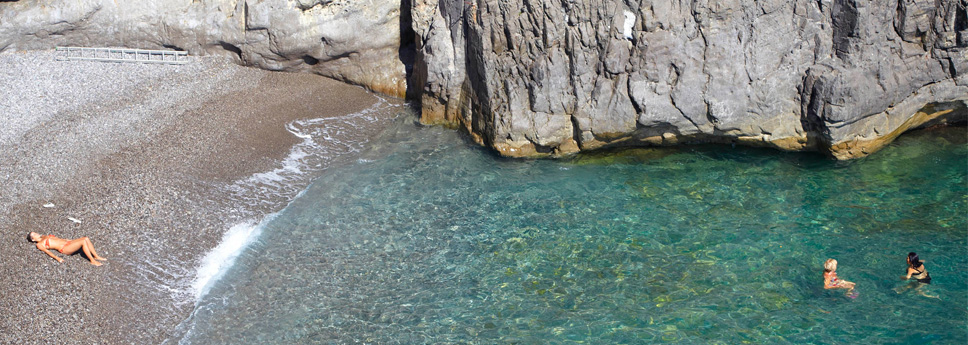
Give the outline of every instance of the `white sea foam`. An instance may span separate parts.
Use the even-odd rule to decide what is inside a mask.
[[[270,171],[254,174],[247,178],[238,181],[228,187],[232,199],[239,200],[248,205],[269,205],[276,209],[280,209],[303,192],[315,174],[328,166],[331,160],[341,155],[361,151],[365,144],[367,136],[356,135],[344,136],[343,133],[359,133],[375,123],[392,119],[393,108],[403,106],[392,104],[379,97],[375,104],[359,112],[341,116],[299,120],[287,124],[286,129],[301,141],[290,150],[289,155],[280,162],[278,167]],[[194,278],[189,289],[196,303],[206,294],[210,288],[234,263],[238,255],[259,236],[264,225],[278,214],[274,213],[267,216],[257,223],[250,221],[234,225],[224,233],[221,242],[204,257],[197,268]],[[261,218],[261,214],[244,214],[252,219]]]
[[[176,300],[192,299],[195,309],[190,316],[178,325],[172,338],[162,344],[176,343],[181,344],[190,343],[191,334],[196,326],[194,319],[196,314],[219,307],[223,303],[214,298],[204,298],[210,291],[213,285],[226,274],[246,248],[259,238],[265,226],[290,203],[305,192],[306,188],[319,172],[327,168],[337,157],[362,151],[370,136],[368,131],[381,127],[376,124],[389,122],[405,108],[405,104],[392,103],[377,96],[377,102],[360,112],[338,116],[299,120],[287,124],[286,129],[300,140],[274,169],[252,175],[225,186],[231,204],[242,203],[243,207],[231,210],[234,215],[251,220],[234,225],[225,232],[219,244],[207,254],[194,269],[194,280],[182,279],[172,285],[178,287],[170,290]],[[155,274],[155,269],[146,269],[143,274],[147,276]],[[275,214],[264,215],[265,209],[276,210]],[[175,276],[182,277],[192,277],[189,271]]]
[[[303,188],[314,173],[326,168],[332,159],[341,155],[359,152],[364,147],[366,135],[358,135],[374,123],[391,119],[386,114],[394,113],[393,108],[404,106],[392,104],[386,100],[378,97],[378,102],[359,112],[340,116],[297,120],[286,125],[286,130],[302,140],[290,150],[289,155],[280,162],[280,166],[270,171],[255,174],[237,182],[229,188],[237,198],[249,205],[264,204],[265,200],[272,198],[290,199]]]
[[[258,224],[248,223],[243,223],[237,224],[232,227],[224,234],[220,243],[202,259],[201,264],[196,272],[195,278],[192,285],[192,291],[196,300],[205,295],[213,282],[217,281],[234,262],[243,249],[256,238],[261,232],[262,225],[265,221]]]

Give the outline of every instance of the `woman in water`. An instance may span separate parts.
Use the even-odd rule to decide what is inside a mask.
[[[93,244],[88,237],[83,237],[71,240],[58,238],[52,235],[47,235],[43,236],[34,232],[29,232],[28,239],[32,242],[36,242],[36,247],[59,262],[63,262],[63,259],[53,254],[49,249],[54,249],[65,255],[71,255],[80,250],[85,254],[92,264],[98,266],[103,265],[96,260],[106,260],[105,258],[98,255],[95,250]]]
[[[926,269],[923,263],[915,252],[910,252],[907,257],[907,262],[908,266],[906,275],[901,277],[901,278],[905,280],[916,279],[906,286],[906,288],[895,290],[900,293],[909,289],[914,288],[918,294],[926,297],[937,298],[939,296],[926,294],[922,289],[924,286],[931,283],[931,278]]]
[[[838,279],[836,272],[837,266],[837,261],[834,259],[827,259],[824,264],[824,271],[823,275],[824,279],[824,289],[836,289],[838,288],[847,289],[847,296],[852,298],[856,296],[853,290],[855,286],[855,283]]]

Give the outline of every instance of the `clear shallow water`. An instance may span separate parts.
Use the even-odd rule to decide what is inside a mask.
[[[331,168],[261,230],[261,234],[198,302],[194,314],[179,327],[172,340],[198,344],[373,343],[377,344],[464,343],[494,344],[653,343],[737,344],[742,343],[910,343],[962,344],[968,341],[968,138],[965,127],[908,134],[875,156],[848,163],[833,162],[817,155],[742,148],[710,147],[628,151],[563,160],[504,160],[465,143],[450,129],[413,127],[409,120],[401,120],[355,163]],[[894,290],[907,285],[901,279],[907,252],[918,251],[934,279],[927,291],[941,297],[933,299]],[[858,283],[859,299],[822,289],[822,263],[828,256],[840,260],[839,277]]]

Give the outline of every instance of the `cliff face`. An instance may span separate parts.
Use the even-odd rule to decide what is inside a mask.
[[[192,0],[119,1],[101,0],[0,0],[0,49],[45,49],[59,45],[184,49],[193,54],[227,54],[243,64],[274,70],[314,72],[392,95],[413,97],[420,101],[423,122],[462,127],[478,141],[508,156],[548,156],[612,146],[635,145],[671,145],[686,142],[735,142],[794,150],[819,150],[841,159],[866,156],[913,127],[968,119],[968,0],[565,0],[561,1],[509,0]]]
[[[235,1],[229,0],[163,0],[141,1],[85,0],[22,0],[18,1],[2,0],[0,4],[0,51],[7,49],[49,49],[56,45],[77,46],[115,46],[152,49],[164,48],[186,50],[193,54],[226,54],[242,64],[273,70],[312,72],[360,85],[391,95],[403,96],[406,89],[405,55],[400,54],[400,3],[396,1],[298,0]]]
[[[687,1],[663,0],[590,1],[414,0],[411,15],[418,49],[411,82],[419,92],[424,122],[457,125],[467,130],[477,140],[509,156],[555,155],[608,146],[652,144],[669,145],[687,141],[735,142],[794,150],[820,150],[840,159],[862,157],[878,149],[909,128],[948,121],[965,121],[968,116],[968,23],[965,0],[925,0],[865,1],[861,0]]]

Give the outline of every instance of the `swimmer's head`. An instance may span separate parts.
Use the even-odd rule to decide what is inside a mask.
[[[40,239],[41,235],[40,235],[35,232],[29,232],[27,236],[28,241],[33,242],[38,242]]]
[[[914,252],[910,252],[908,255],[907,259],[910,264],[915,268],[921,266],[921,261],[920,263],[919,256]]]
[[[827,259],[824,264],[824,267],[825,271],[832,271],[836,270],[837,266],[837,262],[836,260],[831,258],[832,259]]]

